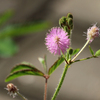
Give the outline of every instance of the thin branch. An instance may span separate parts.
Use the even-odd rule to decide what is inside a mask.
[[[73,62],[72,63],[80,61],[82,61],[93,58],[98,58],[96,56],[92,56],[90,57],[85,58],[77,60],[76,60]]]
[[[44,76],[45,80],[45,84],[44,95],[44,100],[48,99],[47,98],[47,83],[49,76],[50,75],[46,75]]]
[[[23,95],[18,92],[17,93],[18,95],[25,100],[29,100],[23,96]]]

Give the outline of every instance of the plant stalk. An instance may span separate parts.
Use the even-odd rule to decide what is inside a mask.
[[[16,93],[24,100],[28,100],[18,92]]]
[[[93,58],[98,58],[94,56],[90,56],[92,57],[82,58],[84,59],[75,60],[73,63],[75,62],[82,61]]]
[[[57,95],[59,92],[64,80],[67,70],[69,65],[67,64],[66,64],[62,75],[59,83],[57,88],[56,89],[56,90],[51,100],[55,100],[57,96]]]
[[[75,60],[84,49],[88,44],[90,42],[91,38],[85,43],[85,44],[82,48],[78,53],[71,61],[72,62]]]
[[[47,98],[47,82],[49,77],[47,77],[49,76],[45,77],[45,85],[44,96],[44,100],[48,99]]]

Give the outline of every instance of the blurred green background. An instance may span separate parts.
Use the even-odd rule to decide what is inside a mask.
[[[39,69],[43,71],[43,69],[40,64],[38,60],[38,57],[44,57],[44,54],[48,55],[47,56],[48,68],[50,67],[57,58],[57,56],[55,56],[49,53],[50,52],[46,50],[46,47],[44,43],[45,41],[45,36],[47,32],[51,27],[58,26],[58,21],[62,16],[66,16],[68,12],[72,13],[74,17],[74,28],[72,36],[72,46],[74,49],[77,48],[81,48],[84,44],[86,41],[86,37],[85,37],[83,32],[86,32],[89,27],[97,22],[98,24],[96,25],[100,26],[100,12],[99,14],[100,6],[100,1],[98,0],[44,0],[0,0],[0,100],[12,100],[14,99],[8,95],[6,90],[3,88],[5,88],[7,83],[4,82],[4,81],[6,77],[9,73],[12,67],[21,62],[26,61],[31,63]],[[93,59],[73,64],[69,69],[64,82],[61,90],[57,98],[57,100],[99,100],[100,98],[100,63],[99,65],[100,58],[96,59]],[[20,89],[20,93],[21,93],[26,96],[29,100],[43,100],[44,84],[44,79],[40,77],[34,76],[23,76],[11,81]],[[53,73],[48,82],[48,99],[46,100],[50,100],[59,81],[63,68],[63,64]],[[91,46],[95,52],[96,51],[100,48],[100,38],[96,38],[91,45]],[[79,57],[79,58],[83,58],[91,55],[90,54],[88,47],[84,50],[84,51]],[[20,100],[22,100],[18,97],[13,100]]]
[[[0,32],[0,56],[3,57],[10,57],[17,53],[18,51],[18,47],[14,41],[11,39],[14,37],[25,35],[30,33],[34,33],[42,31],[48,27],[49,25],[49,23],[45,21],[41,22],[40,21],[36,22],[35,21],[33,22],[28,22],[24,23],[26,22],[22,23],[21,22],[19,23],[13,24],[9,23],[8,25],[3,25],[5,24],[9,21],[12,16],[13,18],[13,12],[15,11],[7,11],[3,13],[0,18],[0,23],[1,27]]]

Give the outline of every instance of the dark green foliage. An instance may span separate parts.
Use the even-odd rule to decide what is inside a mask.
[[[49,68],[48,75],[51,75],[59,66],[64,60],[64,59],[65,58],[61,57]]]
[[[44,73],[34,67],[32,66],[34,65],[26,64],[20,64],[16,66],[11,70],[11,71],[7,78],[6,77],[5,82],[8,82],[18,77],[26,75],[31,75],[42,76],[43,78],[44,74]]]

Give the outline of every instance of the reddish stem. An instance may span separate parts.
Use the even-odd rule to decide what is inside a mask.
[[[45,79],[45,89],[44,96],[44,100],[46,100],[47,96],[47,79]]]
[[[46,75],[44,76],[45,80],[45,85],[44,96],[44,100],[48,99],[47,98],[47,81],[49,77],[50,76]]]

